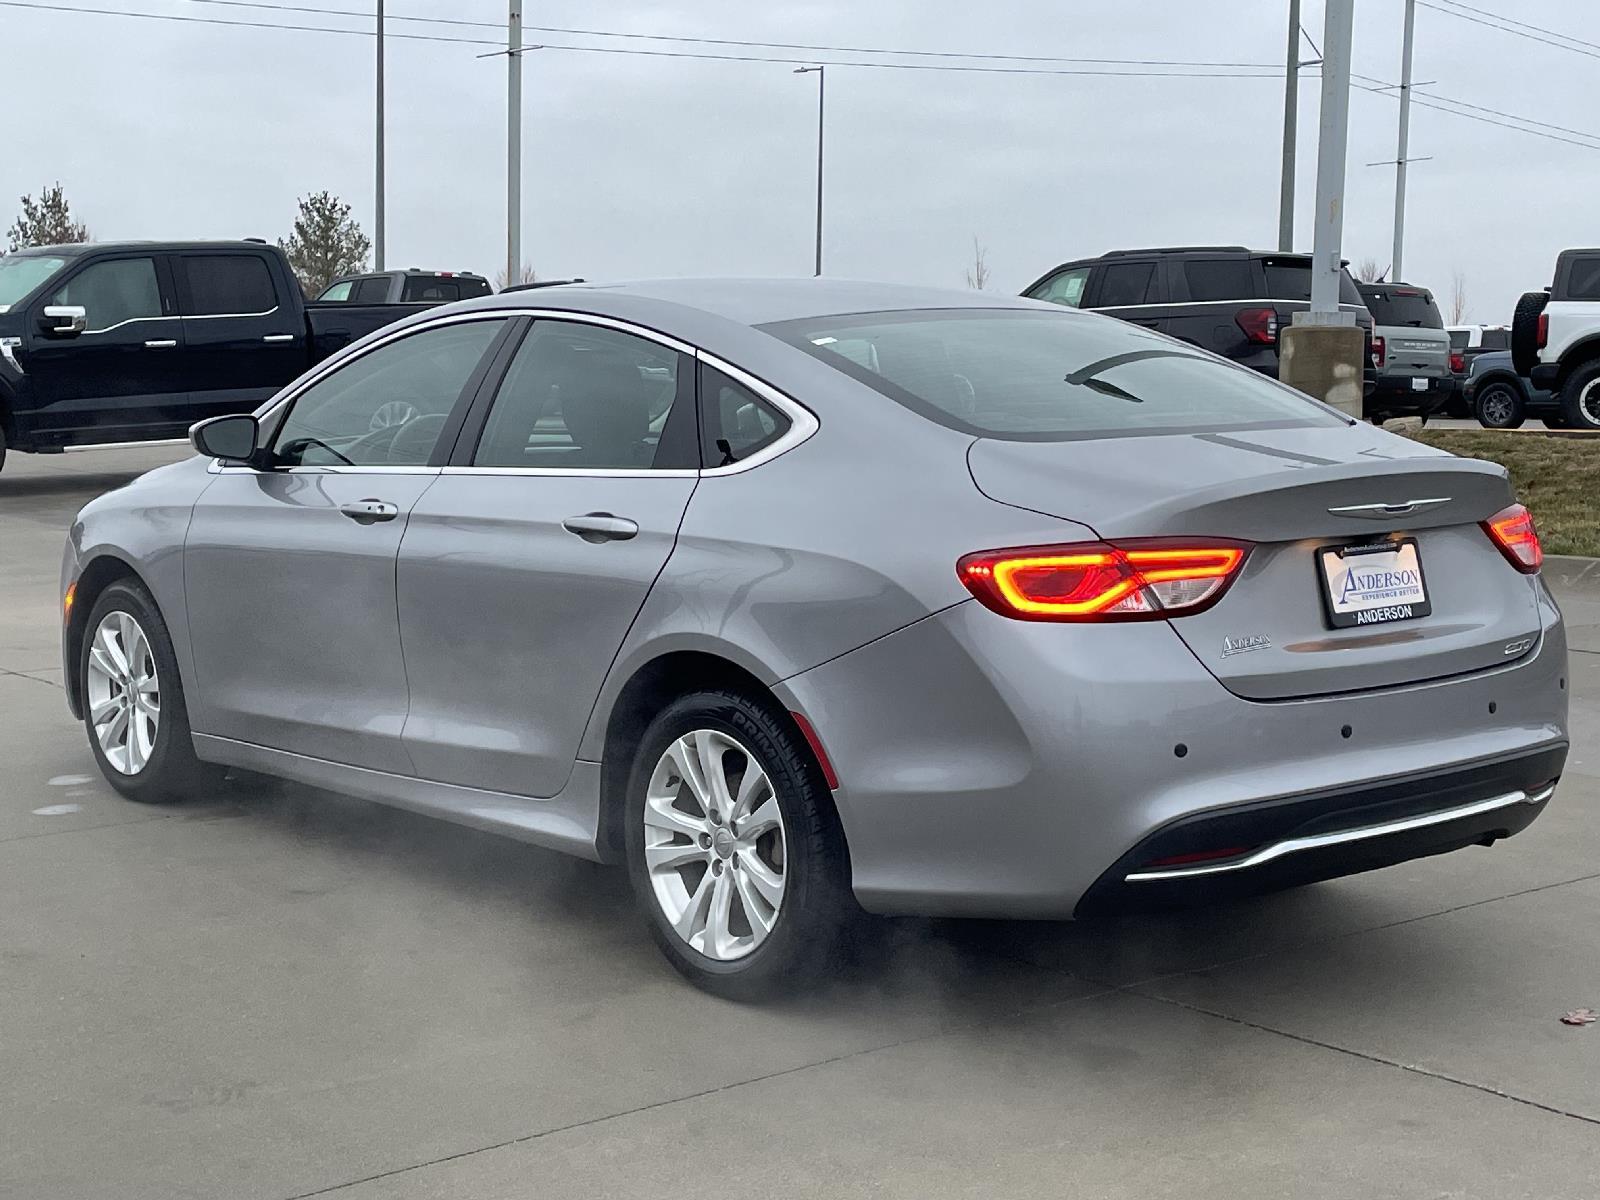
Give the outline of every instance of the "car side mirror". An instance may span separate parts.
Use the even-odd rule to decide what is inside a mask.
[[[78,305],[48,305],[43,308],[40,324],[41,329],[47,336],[64,339],[77,337],[87,330],[87,313],[85,307]]]
[[[258,422],[253,415],[244,414],[219,416],[196,423],[190,430],[190,440],[200,455],[216,458],[228,463],[251,463],[255,460],[258,435]]]

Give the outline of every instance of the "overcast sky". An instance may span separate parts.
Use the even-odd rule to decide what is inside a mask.
[[[826,272],[830,274],[961,286],[975,236],[988,247],[992,289],[1016,290],[1059,261],[1112,248],[1173,243],[1275,244],[1282,81],[1268,78],[1107,78],[834,68],[828,69]],[[10,117],[0,168],[0,215],[9,223],[15,197],[60,179],[76,214],[101,238],[283,236],[299,194],[326,187],[349,200],[369,234],[373,209],[373,41],[369,38],[0,7]],[[816,83],[786,66],[547,50],[525,56],[524,249],[542,276],[809,275],[812,261]],[[702,0],[526,0],[528,24],[689,36],[985,53],[1281,64],[1288,0]],[[1405,275],[1446,297],[1455,270],[1466,278],[1470,320],[1507,321],[1517,294],[1546,284],[1559,248],[1600,242],[1595,196],[1600,152],[1416,107],[1411,134],[1410,192]],[[505,255],[505,58],[475,58],[490,47],[392,39],[388,43],[388,265],[497,272]],[[1600,135],[1600,61],[1418,6],[1415,78],[1439,95]],[[1344,255],[1390,261],[1394,169],[1363,164],[1395,156],[1396,102],[1357,91],[1352,99]],[[1388,81],[1398,79],[1403,0],[1356,0],[1355,71]],[[359,20],[183,0],[43,0],[39,2],[237,20],[360,27]],[[1592,0],[1471,0],[1472,5],[1600,44],[1600,6]],[[1298,248],[1309,249],[1319,83],[1301,82]],[[388,0],[389,13],[503,22],[505,0]],[[673,49],[672,44],[529,32],[529,42]],[[500,40],[497,30],[391,22],[390,31]],[[371,9],[372,0],[278,0],[314,8]],[[1304,25],[1321,45],[1322,0],[1305,0]]]

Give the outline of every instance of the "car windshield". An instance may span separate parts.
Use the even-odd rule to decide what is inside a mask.
[[[1364,296],[1364,301],[1376,324],[1382,326],[1406,326],[1422,328],[1440,329],[1444,327],[1441,315],[1431,295],[1427,291],[1414,288],[1390,287],[1369,289]]]
[[[1093,437],[1337,425],[1343,420],[1295,392],[1254,373],[1157,335],[1108,318],[1063,312],[957,309],[872,313],[784,322],[762,328],[930,419],[976,436],[1028,441],[1065,440]]]
[[[0,258],[0,312],[21,300],[66,264],[66,258],[46,255],[9,255]]]

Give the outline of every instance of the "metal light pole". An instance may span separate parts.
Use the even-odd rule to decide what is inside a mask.
[[[1343,211],[1346,168],[1353,15],[1353,0],[1327,0],[1323,54],[1311,300],[1310,324],[1348,324],[1339,308]]]
[[[1415,0],[1406,0],[1405,10],[1400,91],[1400,107],[1397,146],[1395,204],[1392,264],[1389,277],[1393,283],[1405,280],[1402,265],[1408,157],[1409,120],[1411,101],[1411,93]]]
[[[1289,18],[1286,63],[1286,86],[1285,90],[1278,246],[1279,251],[1288,252],[1293,251],[1296,148],[1298,109],[1300,19],[1300,0],[1289,0]]]
[[[521,128],[522,106],[522,19],[521,0],[509,0],[508,23],[508,79],[507,254],[506,281],[509,287],[520,281],[521,253]]]
[[[815,261],[815,275],[820,277],[823,269],[823,178],[825,70],[823,64],[813,67],[802,67],[795,70],[795,74],[817,73],[818,79],[817,142]]]
[[[376,137],[375,160],[375,232],[374,243],[375,269],[380,271],[385,268],[385,139],[384,0],[376,0]]]

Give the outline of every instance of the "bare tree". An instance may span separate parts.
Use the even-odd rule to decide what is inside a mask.
[[[92,236],[84,224],[73,221],[61,184],[57,182],[51,187],[43,189],[38,200],[26,195],[20,198],[22,213],[7,233],[12,251],[29,247],[88,242]]]
[[[290,238],[279,241],[303,287],[309,295],[316,296],[336,277],[365,271],[371,242],[350,215],[351,206],[325,190],[299,199],[299,209]]]
[[[1389,270],[1388,266],[1380,267],[1374,258],[1369,257],[1361,260],[1356,267],[1356,277],[1360,282],[1371,283],[1383,282]]]
[[[524,261],[513,280],[507,267],[502,266],[495,276],[495,289],[499,291],[515,284],[524,284],[538,282],[538,277],[532,262]]]
[[[1453,271],[1449,307],[1450,314],[1448,324],[1453,325],[1464,324],[1468,309],[1468,294],[1464,274],[1458,269]]]
[[[987,261],[987,247],[981,244],[975,235],[973,241],[974,262],[966,273],[967,286],[975,290],[985,290],[990,278],[990,271]]]

